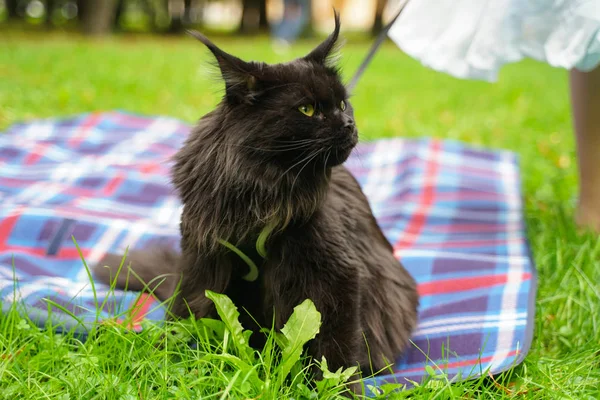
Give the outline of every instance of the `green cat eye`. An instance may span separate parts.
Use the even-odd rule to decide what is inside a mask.
[[[315,109],[314,111],[314,106],[310,104],[306,104],[308,105],[303,105],[299,107],[298,108],[299,111],[308,116],[311,117],[313,116]]]
[[[340,109],[343,111],[345,111],[346,107],[346,105],[345,101],[342,100],[340,104]]]

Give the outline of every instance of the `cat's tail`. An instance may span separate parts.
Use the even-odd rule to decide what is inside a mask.
[[[108,253],[92,269],[95,279],[117,289],[136,291],[143,291],[153,293],[159,300],[164,301],[171,298],[180,282],[180,277],[178,265],[180,255],[172,249],[164,247],[156,247],[154,248],[128,252],[127,256]]]

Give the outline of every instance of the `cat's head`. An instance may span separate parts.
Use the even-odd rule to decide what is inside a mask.
[[[354,120],[353,109],[348,99],[348,94],[335,64],[335,50],[340,28],[339,14],[335,13],[335,30],[320,44],[307,55],[286,63],[268,64],[261,62],[247,62],[227,53],[197,32],[189,32],[206,45],[215,57],[225,84],[225,95],[220,105],[225,116],[223,134],[228,135],[227,143],[237,146],[241,156],[255,157],[291,171],[307,166],[311,163],[329,167],[341,164],[347,159],[357,142],[357,131]]]

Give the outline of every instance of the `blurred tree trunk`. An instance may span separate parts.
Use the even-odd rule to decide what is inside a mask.
[[[268,31],[269,27],[269,23],[267,17],[267,4],[266,0],[261,0],[259,6],[259,29],[261,30]]]
[[[170,15],[171,19],[169,30],[169,32],[174,33],[178,33],[183,31],[185,23],[189,23],[191,12],[192,0],[183,0],[183,10],[177,10],[174,14]],[[166,6],[168,11],[170,9],[169,4],[169,0],[166,0]]]
[[[125,4],[126,0],[116,0],[115,10],[114,15],[113,23],[113,27],[116,31],[120,29],[120,21],[122,17],[125,10]]]
[[[266,0],[243,0],[242,3],[243,8],[241,21],[239,29],[239,32],[244,33],[253,33],[262,30],[269,30],[269,25],[267,17],[267,13]]]
[[[387,0],[376,0],[376,9],[375,16],[371,31],[374,36],[379,34],[383,28],[383,13],[387,4]]]
[[[77,15],[80,22],[83,23],[83,16],[85,13],[85,7],[87,0],[78,0],[76,1],[77,9]]]
[[[46,25],[47,27],[51,27],[53,23],[52,19],[55,6],[55,0],[46,0],[46,10],[45,19]]]
[[[7,10],[7,13],[8,19],[14,19],[18,18],[18,5],[19,1],[17,0],[6,0],[5,2],[5,6]]]
[[[84,0],[85,6],[82,15],[83,32],[89,35],[103,35],[109,33],[111,30],[115,16],[116,6],[116,0]]]

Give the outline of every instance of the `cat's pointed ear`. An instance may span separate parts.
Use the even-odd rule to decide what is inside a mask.
[[[218,64],[222,77],[225,82],[227,98],[234,98],[248,102],[254,98],[258,89],[258,78],[255,64],[246,62],[220,49],[206,37],[197,31],[188,30],[187,33],[202,42],[214,55]]]
[[[336,49],[336,44],[338,40],[340,29],[340,16],[338,12],[334,9],[335,26],[334,30],[326,39],[307,55],[304,58],[304,59],[325,65],[330,59],[334,54]]]

